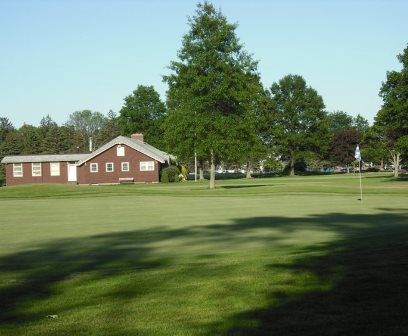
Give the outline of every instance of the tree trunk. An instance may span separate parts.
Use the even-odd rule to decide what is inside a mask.
[[[247,170],[246,174],[246,178],[250,178],[252,177],[251,174],[251,163],[248,161],[246,166]]]
[[[390,154],[392,154],[392,158],[394,167],[394,177],[396,177],[396,179],[399,175],[400,157],[400,153],[398,151],[394,151]]]
[[[210,176],[210,189],[214,189],[215,187],[215,162],[214,153],[212,149],[211,150],[211,159]]]
[[[295,158],[293,154],[293,152],[290,159],[290,176],[295,176]]]
[[[199,170],[199,180],[202,180],[200,181],[204,180],[204,171],[202,167],[200,167]]]
[[[384,161],[385,160],[381,159],[380,167],[380,171],[383,171],[384,169]]]

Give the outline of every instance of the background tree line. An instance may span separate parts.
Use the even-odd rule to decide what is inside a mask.
[[[402,65],[402,71],[387,72],[387,80],[383,83],[379,94],[384,102],[372,126],[359,113],[355,118],[342,111],[327,112],[322,98],[317,91],[308,85],[302,76],[289,74],[265,89],[261,83],[258,64],[244,48],[236,34],[237,25],[229,23],[226,17],[209,2],[198,3],[195,16],[188,18],[189,32],[183,37],[177,60],[171,62],[169,68],[170,73],[162,78],[168,85],[165,103],[152,86],[139,85],[130,95],[124,98],[124,103],[118,115],[111,110],[106,117],[102,113],[85,110],[72,113],[65,125],[59,126],[48,115],[40,120],[40,126],[24,125],[17,130],[6,117],[0,118],[0,158],[6,155],[87,152],[91,137],[95,148],[121,134],[143,133],[148,143],[177,156],[179,162],[191,168],[196,157],[202,170],[208,166],[210,170],[210,188],[215,187],[215,169],[217,165],[243,167],[249,172],[262,162],[264,167],[286,169],[288,174],[292,175],[306,167],[310,169],[322,169],[338,165],[348,167],[353,163],[355,146],[360,144],[364,161],[383,167],[390,159],[395,168],[408,161],[408,46],[398,58]]]

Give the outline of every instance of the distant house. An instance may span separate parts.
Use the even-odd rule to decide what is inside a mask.
[[[134,134],[131,138],[119,136],[99,148],[92,153],[84,154],[40,155],[7,156],[0,162],[6,165],[6,185],[13,185],[35,183],[65,183],[88,184],[106,184],[128,182],[160,182],[160,171],[163,166],[169,165],[172,156],[144,142],[142,134]]]

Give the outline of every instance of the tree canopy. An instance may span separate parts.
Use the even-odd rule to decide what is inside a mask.
[[[74,128],[82,137],[82,141],[80,147],[80,151],[88,151],[90,139],[94,140],[100,130],[106,122],[106,117],[102,113],[98,112],[94,112],[90,110],[83,110],[81,111],[77,111],[73,113],[69,116],[69,120],[67,121],[66,126],[70,126]],[[94,148],[102,144],[99,144],[94,142],[93,145]]]
[[[125,102],[120,111],[120,114],[118,119],[120,129],[122,134],[129,136],[134,133],[144,133],[144,139],[150,144],[160,148],[164,148],[162,125],[166,112],[166,106],[161,100],[159,95],[153,86],[138,85],[131,95],[124,98]]]
[[[387,140],[391,155],[394,167],[394,175],[398,177],[398,171],[401,160],[401,154],[406,151],[404,147],[405,140],[398,140],[408,135],[408,45],[401,54],[396,56],[402,65],[401,71],[391,71],[387,72],[387,79],[382,84],[379,95],[383,100],[383,104],[375,118],[375,125],[384,135]]]
[[[343,111],[333,111],[335,112],[328,113],[328,127],[330,132],[335,133],[335,132],[340,130],[351,129],[353,124],[353,117]]]
[[[272,101],[274,102],[275,110],[270,129],[272,145],[275,150],[276,154],[289,161],[289,169],[292,176],[295,174],[295,161],[311,153],[323,153],[328,145],[328,133],[326,113],[324,110],[325,106],[322,97],[312,88],[307,86],[305,81],[300,75],[287,75],[278,82],[271,86]]]

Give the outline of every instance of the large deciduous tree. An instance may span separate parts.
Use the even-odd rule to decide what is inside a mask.
[[[333,111],[335,112],[328,113],[328,124],[329,132],[334,133],[340,130],[349,129],[353,128],[353,117],[343,111]]]
[[[81,111],[77,111],[73,113],[69,116],[69,120],[66,122],[66,126],[70,126],[74,128],[82,137],[82,139],[78,145],[81,152],[82,151],[87,151],[91,137],[94,141],[97,135],[101,129],[107,121],[106,117],[102,113],[98,112],[93,112],[89,110],[83,110]],[[93,142],[93,148],[97,147],[102,144],[100,143]]]
[[[396,56],[402,65],[401,71],[391,71],[387,72],[387,80],[382,83],[379,95],[383,100],[383,104],[375,118],[375,126],[379,128],[387,139],[394,167],[394,176],[398,176],[401,159],[401,155],[405,150],[404,145],[405,141],[399,139],[408,135],[408,45],[401,54]]]
[[[370,126],[368,120],[359,114],[354,118],[353,117],[353,122],[352,124],[353,128],[360,132],[360,134],[364,135],[369,129]]]
[[[190,31],[183,37],[181,50],[177,53],[179,60],[171,62],[170,69],[173,73],[163,78],[169,87],[167,94],[167,103],[169,111],[165,126],[165,135],[169,146],[169,150],[176,154],[179,160],[189,160],[196,154],[198,158],[210,161],[210,188],[215,188],[215,163],[222,161],[234,160],[246,157],[251,147],[249,143],[256,143],[258,139],[253,135],[255,110],[254,102],[262,90],[257,71],[257,64],[244,50],[235,32],[237,25],[229,23],[224,15],[215,9],[209,2],[198,3],[195,17],[189,18]]]
[[[362,137],[359,131],[355,129],[344,129],[336,131],[333,137],[331,142],[330,155],[332,162],[338,164],[347,166],[347,172],[349,172],[349,165],[355,160],[354,156],[356,145],[360,143]]]
[[[106,121],[102,127],[99,131],[96,137],[97,144],[98,143],[103,144],[108,142],[118,136],[121,135],[121,128],[119,124],[119,118],[115,112],[111,110],[107,113],[107,117]]]
[[[130,135],[134,133],[144,133],[144,139],[150,144],[160,148],[164,148],[162,124],[166,111],[166,105],[161,101],[160,96],[153,86],[138,85],[131,95],[124,98],[125,102],[120,111],[119,120],[119,124],[121,131],[124,135]]]
[[[384,162],[389,155],[389,152],[387,148],[387,141],[382,131],[375,126],[372,126],[367,129],[363,135],[362,145],[361,152],[362,157],[365,162],[372,163],[380,166],[380,170],[384,170]]]
[[[270,130],[272,145],[276,153],[280,155],[283,159],[289,161],[289,170],[291,176],[295,175],[295,164],[296,160],[312,154],[317,156],[325,152],[328,146],[328,137],[327,114],[324,110],[325,106],[322,97],[312,88],[306,85],[306,81],[300,75],[287,75],[278,82],[271,85],[271,95],[275,108]]]

